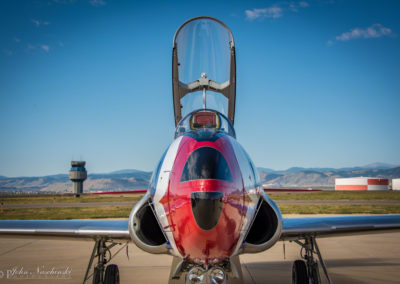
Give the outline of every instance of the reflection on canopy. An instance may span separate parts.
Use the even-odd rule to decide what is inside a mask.
[[[226,28],[219,23],[209,19],[198,19],[188,23],[181,28],[178,33],[175,40],[178,53],[179,70],[179,80],[184,83],[187,84],[200,78],[202,73],[206,73],[207,77],[219,83],[223,83],[229,80],[230,54],[230,36]]]
[[[213,109],[218,111],[227,116],[233,124],[234,119],[236,80],[236,74],[235,51],[233,38],[229,29],[219,20],[209,17],[198,17],[187,21],[178,29],[174,37],[173,56],[173,92],[175,119],[175,125],[179,122],[184,115],[201,108]]]
[[[182,109],[181,107],[181,113],[183,117],[185,116],[194,110],[201,109],[203,108],[203,94],[201,91],[187,93],[181,100]],[[228,109],[228,99],[224,96],[219,93],[211,91],[207,91],[207,109],[211,109],[216,110],[223,114],[227,117]]]

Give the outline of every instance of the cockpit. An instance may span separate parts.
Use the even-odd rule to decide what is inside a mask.
[[[226,133],[236,139],[236,135],[233,127],[231,123],[227,117],[217,111],[208,109],[201,109],[192,112],[185,116],[178,124],[176,128],[175,134],[175,138],[179,137],[186,133],[195,133],[199,131],[209,131]]]
[[[214,112],[210,111],[200,111],[192,114],[190,121],[190,125],[191,129],[200,129],[207,128],[218,129],[220,124],[220,120],[218,115]]]

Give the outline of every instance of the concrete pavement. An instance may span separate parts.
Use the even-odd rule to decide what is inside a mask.
[[[14,284],[23,283],[33,284],[52,283],[69,284],[82,282],[89,258],[94,242],[88,241],[21,239],[0,238],[0,283],[10,283]],[[319,239],[318,243],[325,260],[332,279],[334,283],[352,284],[356,283],[400,283],[400,233],[394,233],[339,237]],[[300,250],[298,244],[285,242],[286,250],[286,259],[283,255],[283,242],[278,242],[274,247],[263,253],[241,256],[242,267],[246,284],[263,283],[291,283],[291,270],[292,262],[298,258]],[[119,265],[121,278],[121,283],[168,283],[169,270],[172,257],[165,255],[150,255],[140,250],[130,243],[128,251],[130,256],[128,260],[125,250],[121,251],[111,262]],[[58,279],[51,275],[46,279],[42,279],[53,270],[65,272],[65,279]],[[25,277],[23,281],[11,277],[12,272],[20,278]],[[327,283],[322,274],[323,283]],[[41,279],[37,279],[40,275]]]

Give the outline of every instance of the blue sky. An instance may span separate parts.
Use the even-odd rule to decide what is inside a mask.
[[[173,138],[174,129],[171,80],[171,51],[174,32],[186,19],[201,15],[217,17],[229,26],[235,38],[237,57],[237,99],[235,127],[238,140],[247,150],[257,166],[284,169],[292,166],[315,167],[338,167],[362,165],[378,161],[400,165],[400,19],[398,15],[400,2],[394,1],[200,1],[132,1],[82,0],[6,1],[0,3],[0,165],[0,176],[28,176],[67,173],[71,159],[86,159],[88,172],[106,172],[127,168],[151,170]]]

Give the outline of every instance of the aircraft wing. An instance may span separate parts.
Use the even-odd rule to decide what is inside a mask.
[[[128,229],[128,220],[0,220],[0,236],[5,237],[22,237],[26,236],[43,238],[43,237],[80,239],[84,238],[91,239],[98,237],[105,237],[113,239],[131,240]],[[400,215],[351,215],[349,216],[316,217],[284,218],[281,240],[297,239],[310,235],[318,237],[326,237],[340,235],[346,235],[372,233],[378,233],[383,231],[400,230]]]
[[[103,237],[111,239],[125,240],[131,240],[128,229],[128,220],[2,220],[0,223],[0,236],[5,237],[36,237],[43,238],[48,237],[55,238],[88,239],[92,240],[97,237]]]
[[[331,236],[359,234],[377,233],[385,231],[400,230],[400,215],[348,215],[350,216],[316,217],[287,218],[283,218],[283,228],[280,240],[290,240],[302,238],[305,236],[327,237]]]

